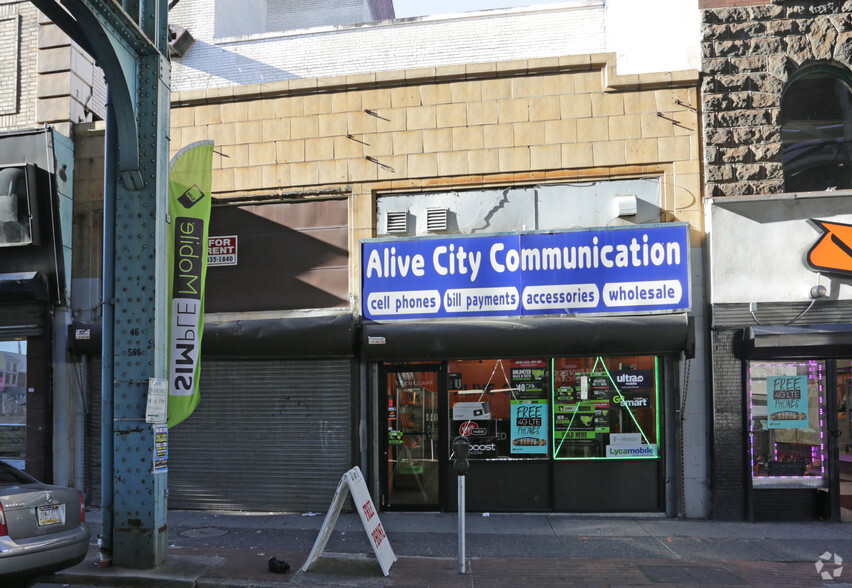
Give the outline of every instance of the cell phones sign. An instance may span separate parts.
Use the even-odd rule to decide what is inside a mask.
[[[233,266],[237,265],[237,251],[238,239],[236,235],[230,236],[210,236],[208,239],[208,267],[213,266]]]

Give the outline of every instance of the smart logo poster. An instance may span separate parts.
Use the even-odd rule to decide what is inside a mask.
[[[808,389],[807,376],[773,376],[767,378],[767,402],[768,424],[769,429],[790,428],[808,428],[809,424]]]

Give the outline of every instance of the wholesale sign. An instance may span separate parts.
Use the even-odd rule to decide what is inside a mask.
[[[364,317],[372,320],[488,316],[518,316],[551,314],[669,312],[688,310],[690,298],[688,225],[667,224],[635,228],[599,229],[559,233],[535,233],[389,241],[366,241],[362,243],[362,288]]]

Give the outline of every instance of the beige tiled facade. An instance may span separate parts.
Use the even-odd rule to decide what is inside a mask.
[[[703,234],[698,101],[698,75],[696,71],[618,77],[613,53],[581,56],[432,68],[296,81],[174,94],[171,116],[171,153],[194,141],[211,138],[215,143],[213,190],[216,197],[302,193],[340,187],[351,192],[350,247],[355,250],[359,239],[376,236],[374,201],[376,194],[405,191],[489,187],[623,177],[658,176],[663,186],[663,221],[686,221],[692,225],[693,244],[699,245]],[[357,283],[357,259],[353,258],[352,283]]]

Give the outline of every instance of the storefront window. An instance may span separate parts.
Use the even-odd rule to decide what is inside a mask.
[[[26,451],[26,425],[27,413],[26,380],[27,368],[26,341],[0,341],[0,459],[22,469],[25,465]]]
[[[553,427],[554,459],[634,458],[658,458],[659,432],[657,360],[654,356],[620,357],[598,357],[585,358],[558,358],[554,360]]]
[[[653,356],[607,357],[475,360],[449,362],[450,438],[461,434],[470,438],[472,459],[522,459],[549,458],[560,459],[657,458],[659,433],[657,361]]]
[[[755,487],[824,487],[826,482],[825,405],[825,364],[820,361],[793,361],[789,362],[749,362],[749,404],[752,482]]]
[[[489,360],[449,361],[449,380],[448,385],[451,416],[450,438],[460,435],[469,437],[471,444],[471,459],[518,458],[545,458],[549,456],[549,411],[551,360],[543,359],[511,360],[505,359]]]

